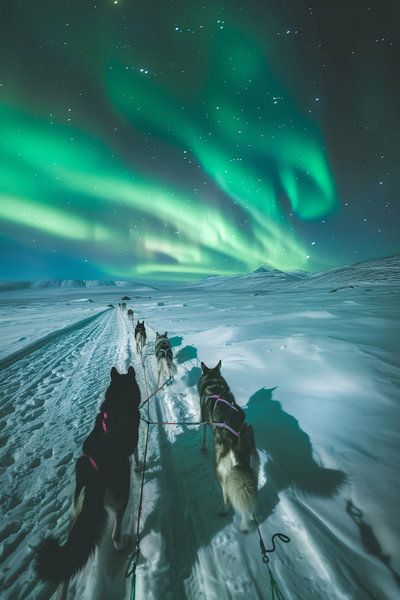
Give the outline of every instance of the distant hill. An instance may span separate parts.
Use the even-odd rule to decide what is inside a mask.
[[[331,288],[331,292],[344,287],[363,285],[376,285],[388,283],[400,283],[400,254],[388,257],[369,260],[349,266],[341,267],[318,273],[309,273],[299,270],[285,272],[275,269],[269,269],[263,265],[250,274],[230,276],[214,276],[195,283],[187,284],[185,288],[228,291],[245,291],[263,293],[276,289],[280,285],[284,290],[288,287],[312,287]]]
[[[338,287],[345,287],[361,285],[381,285],[387,283],[400,283],[400,254],[396,254],[388,257],[372,259],[351,265],[332,269],[323,272],[312,274],[304,281],[300,283],[301,286],[322,287],[332,287],[332,291],[336,291]]]
[[[345,287],[364,285],[382,285],[386,283],[400,283],[400,253],[388,257],[372,259],[348,266],[339,267],[318,273],[308,273],[302,270],[284,271],[276,269],[270,269],[263,264],[252,273],[243,275],[225,276],[210,276],[200,281],[184,284],[185,289],[191,288],[196,289],[230,291],[245,291],[265,293],[279,286],[310,287],[330,288],[333,292]],[[135,291],[157,291],[157,287],[147,284],[132,281],[120,280],[40,280],[31,282],[25,281],[0,281],[0,292],[27,289],[80,289],[107,288],[111,289],[120,288]]]
[[[56,289],[60,288],[67,289],[73,289],[77,288],[84,289],[101,288],[105,287],[110,288],[127,288],[139,291],[150,291],[158,289],[150,285],[129,281],[94,280],[39,280],[31,282],[23,281],[0,281],[0,291],[10,291],[24,289]]]
[[[296,278],[303,277],[307,277],[309,273],[303,270],[297,269],[299,270],[294,270],[284,271],[276,269],[272,269],[265,266],[266,265],[262,265],[256,269],[253,273],[265,273],[279,277],[283,277],[292,276]]]
[[[198,282],[188,284],[184,287],[207,289],[230,290],[244,291],[249,290],[253,291],[258,290],[266,290],[280,284],[286,284],[300,281],[305,275],[301,276],[294,272],[285,272],[275,269],[271,270],[261,267],[252,273],[243,275],[225,276],[218,276],[210,277]]]

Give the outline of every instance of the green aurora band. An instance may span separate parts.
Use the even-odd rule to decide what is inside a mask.
[[[3,104],[0,109],[1,136],[0,217],[9,227],[14,238],[41,233],[50,249],[55,238],[62,238],[71,256],[89,255],[109,277],[195,279],[203,275],[245,273],[263,264],[273,268],[314,270],[329,265],[323,257],[311,257],[291,227],[293,219],[317,219],[332,212],[336,205],[334,188],[319,134],[297,110],[283,87],[269,71],[261,49],[245,35],[226,27],[223,41],[213,49],[213,59],[201,92],[185,102],[178,95],[114,56],[105,64],[99,83],[114,112],[136,132],[147,133],[199,166],[213,191],[197,193],[187,184],[178,185],[140,173],[132,158],[128,160],[119,155],[103,135],[62,123],[52,123],[44,115],[30,114],[14,105]],[[290,214],[286,217],[280,201],[284,195],[290,204]],[[233,86],[243,91],[237,96],[225,90]]]

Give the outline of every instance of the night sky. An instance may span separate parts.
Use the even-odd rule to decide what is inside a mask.
[[[399,252],[400,124],[400,1],[353,0],[284,0],[208,1],[58,0],[35,2],[2,2],[0,22],[0,223],[1,279],[75,278],[189,280],[213,274],[247,273],[263,264],[272,268],[315,271]]]

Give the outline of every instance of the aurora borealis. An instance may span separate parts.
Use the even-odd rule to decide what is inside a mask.
[[[400,99],[396,54],[399,45],[394,26],[398,9],[393,4],[356,2],[350,7],[321,7],[321,2],[232,2],[226,3],[182,1],[137,3],[129,0],[28,3],[18,0],[4,7],[1,23],[4,47],[0,75],[0,203],[2,278],[124,278],[188,280],[214,274],[246,273],[264,264],[272,268],[316,270],[398,251],[399,228],[398,201],[399,115],[395,108]]]

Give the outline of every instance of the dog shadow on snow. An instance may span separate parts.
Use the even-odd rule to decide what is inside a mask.
[[[193,346],[188,345],[179,350],[175,356],[175,358],[178,364],[182,364],[186,362],[198,359],[197,350],[197,348]]]
[[[186,597],[184,582],[191,574],[198,557],[199,548],[207,546],[221,534],[228,524],[234,522],[237,530],[234,535],[242,535],[239,530],[239,517],[234,515],[232,509],[227,516],[221,517],[218,512],[222,505],[222,492],[215,476],[214,468],[211,430],[207,434],[208,452],[200,451],[201,435],[200,429],[183,426],[171,441],[170,433],[161,426],[157,431],[164,468],[154,470],[150,460],[146,481],[156,480],[160,482],[160,494],[144,520],[141,536],[143,540],[149,535],[161,534],[160,547],[164,548],[164,559],[171,576],[165,578],[165,569],[159,576],[155,570],[153,575],[158,597],[165,597],[169,594],[178,600]],[[256,447],[269,455],[265,468],[265,483],[259,491],[257,515],[260,523],[269,518],[279,501],[279,493],[290,486],[305,493],[328,497],[334,495],[347,478],[341,471],[323,468],[314,458],[309,436],[302,430],[294,417],[282,410],[280,403],[272,400],[272,390],[262,388],[251,397],[245,409],[247,422],[254,426]],[[185,379],[197,380],[202,370],[195,367],[186,373]],[[143,560],[147,560],[147,551],[144,547]],[[158,562],[153,550],[152,559]]]
[[[309,436],[301,428],[297,420],[291,415],[283,410],[281,404],[272,398],[275,388],[270,389],[262,388],[251,396],[245,409],[247,422],[253,426],[256,445],[258,450],[267,454],[268,459],[264,467],[265,485],[259,490],[258,505],[258,513],[261,521],[266,520],[279,502],[279,493],[288,488],[298,491],[307,495],[314,495],[327,498],[335,495],[347,480],[346,474],[338,470],[326,468],[313,457],[313,449]]]
[[[375,557],[383,563],[392,575],[396,583],[400,588],[400,574],[391,566],[392,557],[385,553],[373,529],[369,523],[365,521],[363,513],[359,507],[355,506],[351,499],[346,499],[346,512],[357,527],[359,531],[360,540],[365,551],[369,554]]]
[[[155,588],[155,597],[169,597],[179,600],[187,598],[185,583],[189,580],[198,559],[198,552],[201,547],[209,546],[214,538],[234,519],[233,512],[223,518],[217,513],[222,506],[222,495],[220,486],[215,477],[214,470],[211,431],[207,435],[208,447],[207,453],[200,451],[201,433],[199,428],[182,426],[171,442],[170,433],[162,426],[157,430],[160,452],[163,457],[163,469],[157,468],[154,472],[151,460],[149,464],[145,482],[156,481],[159,486],[160,493],[143,522],[141,536],[142,540],[148,539],[153,548],[150,552],[152,561],[158,562],[158,552],[161,551],[163,569],[154,570],[152,575]],[[139,564],[148,560],[149,555],[144,542],[142,546],[142,557]]]

